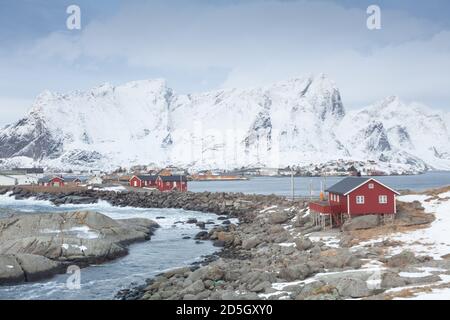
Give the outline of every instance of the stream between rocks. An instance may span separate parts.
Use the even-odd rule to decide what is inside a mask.
[[[95,204],[81,205],[68,205],[56,206],[47,201],[37,201],[32,199],[16,200],[6,195],[0,195],[0,217],[4,217],[13,212],[28,213],[77,211],[86,210],[100,212],[114,219],[137,218],[147,218],[155,221],[162,227],[156,230],[150,241],[130,245],[128,256],[100,265],[93,265],[80,270],[80,289],[70,289],[66,282],[70,279],[74,279],[73,274],[62,274],[46,280],[12,286],[0,286],[0,299],[113,299],[119,290],[125,289],[137,285],[144,284],[145,280],[163,271],[177,267],[188,265],[194,262],[201,260],[203,256],[211,254],[219,250],[209,241],[196,242],[193,238],[200,230],[196,225],[186,223],[191,217],[204,222],[210,221],[220,225],[219,216],[214,214],[178,209],[154,209],[127,207],[115,207],[104,201]],[[206,228],[214,226],[214,224],[207,224]]]

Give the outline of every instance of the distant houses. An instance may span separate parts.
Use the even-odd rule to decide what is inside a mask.
[[[187,179],[185,175],[175,175],[171,176],[158,176],[156,183],[157,183],[157,188],[161,191],[170,191],[175,190],[184,192],[187,191]]]
[[[44,172],[42,168],[15,168],[11,170],[0,171],[0,185],[30,185],[38,183],[38,179],[42,177]]]
[[[149,188],[157,188],[156,181],[158,177],[159,176],[153,175],[134,175],[129,181],[129,185],[133,187],[137,187],[142,188],[146,187]]]
[[[174,191],[174,190],[183,192],[187,191],[187,177],[184,175],[135,175],[129,180],[129,184],[131,187],[144,188],[156,189],[162,191]]]
[[[103,180],[102,177],[95,175],[97,176],[93,176],[87,179],[87,184],[90,185],[99,185],[103,184]]]
[[[52,187],[74,186],[78,186],[83,183],[87,182],[87,178],[75,177],[51,176],[46,176],[44,177],[39,179],[37,184],[41,186]]]
[[[52,187],[61,187],[65,185],[65,181],[64,180],[62,177],[52,176],[44,176],[38,180],[38,184],[39,186]]]

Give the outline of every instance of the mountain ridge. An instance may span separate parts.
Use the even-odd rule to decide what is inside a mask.
[[[277,82],[271,85],[246,89],[224,89],[192,94],[178,94],[162,79],[139,80],[116,86],[106,83],[88,90],[62,94],[45,91],[38,96],[30,110],[24,118],[0,130],[0,166],[21,165],[42,165],[52,168],[99,168],[107,170],[139,164],[177,165],[199,169],[215,168],[228,169],[253,166],[282,167],[325,162],[338,159],[371,160],[406,169],[422,170],[431,169],[450,169],[450,116],[417,103],[405,104],[398,96],[391,96],[358,110],[346,111],[337,84],[323,74]]]

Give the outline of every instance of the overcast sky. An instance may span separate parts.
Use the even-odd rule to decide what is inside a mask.
[[[362,107],[390,95],[398,95],[406,101],[418,101],[435,108],[450,110],[450,0],[415,1],[401,0],[368,1],[364,0],[301,0],[297,1],[255,0],[192,0],[164,1],[132,0],[0,0],[0,126],[21,118],[31,105],[35,96],[45,89],[62,92],[89,88],[105,82],[120,84],[134,79],[163,78],[178,92],[196,92],[226,87],[249,87],[313,73],[325,73],[337,83],[347,109]],[[82,30],[71,31],[66,28],[67,8],[72,3],[81,7]],[[381,7],[381,30],[370,30],[366,27],[367,7],[375,3]]]

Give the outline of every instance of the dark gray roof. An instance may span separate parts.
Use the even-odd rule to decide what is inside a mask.
[[[57,176],[45,176],[43,177],[39,179],[38,178],[38,183],[44,183],[44,182],[46,183],[50,181],[55,178],[59,178],[64,180],[64,178]]]
[[[77,180],[81,182],[88,180],[84,177],[70,176],[64,176],[62,177],[65,182],[75,182]]]
[[[40,174],[44,173],[44,169],[42,168],[15,168],[12,170],[17,171],[23,171],[29,174]]]
[[[325,191],[330,192],[336,194],[341,194],[343,195],[360,185],[367,181],[371,179],[372,178],[364,177],[346,177],[344,179],[325,190]]]
[[[156,180],[158,176],[154,175],[137,175],[138,178],[143,181],[154,181]]]
[[[178,175],[174,175],[170,176],[159,176],[162,180],[164,182],[177,182],[181,181],[185,182],[187,181],[187,177],[183,175],[184,176]]]

